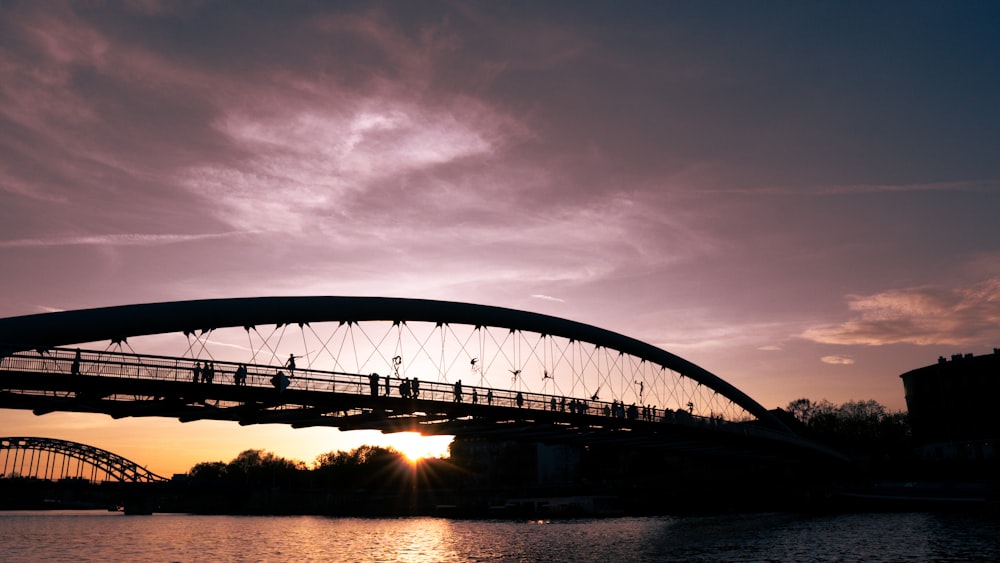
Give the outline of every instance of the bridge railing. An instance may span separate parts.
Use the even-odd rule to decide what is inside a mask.
[[[746,421],[725,421],[720,417],[695,415],[689,411],[637,406],[627,407],[621,403],[577,398],[523,391],[463,385],[460,394],[455,384],[422,379],[419,383],[419,395],[411,398],[421,401],[454,402],[537,411],[558,411],[562,413],[601,415],[614,418],[726,429],[745,433],[749,432]],[[0,353],[0,370],[135,379],[194,383],[195,367],[205,368],[206,360],[110,351],[99,351],[62,348],[39,348],[34,350]],[[275,376],[284,375],[289,378],[288,389],[356,395],[372,395],[370,374],[318,370],[298,368],[293,371],[279,366],[208,360],[213,364],[215,377],[211,383],[199,382],[199,385],[236,385],[235,374],[242,364],[246,370],[245,386],[260,388],[275,387]],[[402,398],[399,386],[404,380],[390,374],[387,390],[386,375],[379,375],[376,394],[380,397]]]

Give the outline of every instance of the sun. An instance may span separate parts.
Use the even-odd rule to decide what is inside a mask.
[[[448,455],[448,446],[452,440],[452,436],[422,436],[418,433],[412,432],[403,432],[387,436],[388,446],[397,450],[405,456],[409,462],[415,464],[420,460],[426,458],[443,457]]]

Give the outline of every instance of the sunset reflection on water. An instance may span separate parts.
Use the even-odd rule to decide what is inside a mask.
[[[996,559],[1000,554],[1000,542],[995,533],[998,520],[979,515],[912,513],[807,515],[785,514],[729,515],[701,517],[618,518],[602,520],[511,521],[422,518],[370,519],[305,516],[204,516],[165,514],[129,516],[101,511],[0,511],[0,538],[5,561],[288,561],[413,562],[502,561],[575,561],[812,560]]]

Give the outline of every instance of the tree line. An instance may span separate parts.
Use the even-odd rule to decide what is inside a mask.
[[[188,473],[189,479],[201,482],[211,482],[261,488],[392,489],[403,487],[438,485],[436,475],[445,475],[450,472],[450,464],[445,459],[423,459],[414,463],[396,449],[377,446],[364,445],[349,451],[332,451],[319,455],[310,466],[303,462],[282,457],[261,449],[247,449],[228,462],[217,461],[197,463]]]
[[[790,402],[785,410],[795,421],[795,430],[805,437],[821,442],[853,456],[882,457],[908,454],[913,445],[907,412],[903,411],[892,411],[874,400],[850,401],[837,405],[827,400],[813,401],[805,397]]]

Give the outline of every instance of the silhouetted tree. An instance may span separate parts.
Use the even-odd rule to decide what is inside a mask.
[[[908,446],[909,430],[906,412],[891,412],[875,400],[848,401],[838,406],[824,400],[814,402],[804,397],[790,402],[786,410],[804,424],[808,430],[810,437],[846,451],[860,452],[870,454],[881,454],[891,450],[896,450]]]
[[[398,484],[401,478],[410,474],[411,466],[403,454],[392,448],[385,448],[377,446],[364,445],[347,452],[341,450],[318,455],[314,464],[314,473],[328,486],[337,488],[354,487],[371,487],[380,488]]]
[[[219,461],[215,462],[201,462],[192,467],[188,474],[192,479],[211,480],[220,480],[224,478],[226,474],[226,463]]]
[[[825,399],[818,402],[814,402],[806,398],[800,398],[789,403],[785,409],[797,419],[804,424],[809,425],[813,418],[819,416],[827,416],[835,412],[837,407]]]
[[[204,462],[196,464],[188,473],[193,478],[208,480],[224,480],[238,482],[255,486],[289,486],[298,480],[306,470],[305,464],[300,461],[286,459],[260,449],[244,450],[228,463],[218,462]]]

